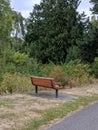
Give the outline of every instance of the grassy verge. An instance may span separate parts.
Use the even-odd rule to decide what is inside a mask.
[[[95,96],[87,97],[81,97],[73,101],[72,101],[65,103],[62,104],[57,107],[53,108],[43,111],[44,110],[40,111],[35,111],[40,113],[42,114],[42,118],[29,121],[30,122],[26,124],[27,126],[28,127],[21,129],[24,130],[33,130],[31,129],[36,130],[38,130],[40,126],[49,124],[50,122],[51,121],[57,118],[62,118],[64,117],[69,113],[78,109],[82,106],[84,107],[93,102],[98,100],[98,95],[93,95]]]
[[[7,107],[8,108],[9,108],[12,107],[10,108],[14,107],[10,104],[14,103],[14,101],[10,99],[6,99],[4,100],[0,100],[0,107],[3,106]]]

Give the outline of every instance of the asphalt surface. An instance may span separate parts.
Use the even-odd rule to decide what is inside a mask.
[[[77,112],[71,115],[70,117],[66,118],[58,123],[53,125],[53,126],[50,127],[46,130],[98,130],[98,102],[85,108],[84,109]]]

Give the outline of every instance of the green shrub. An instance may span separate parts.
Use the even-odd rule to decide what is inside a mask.
[[[24,54],[26,53],[21,53],[17,51],[17,52],[14,53],[13,58],[13,62],[17,65],[24,65],[27,61],[28,59],[28,55]]]
[[[29,69],[29,74],[32,74],[37,76],[41,76],[42,75],[42,71],[44,67],[44,65],[43,65],[36,60],[37,59],[31,58],[30,57],[27,67],[28,71]]]
[[[42,65],[42,68],[40,70],[39,76],[42,76],[49,77],[49,75],[53,69],[56,65],[51,62],[48,64]]]
[[[66,75],[63,71],[61,66],[57,65],[59,66],[54,66],[54,67],[50,72],[48,76],[53,78],[57,81],[55,82],[59,82],[57,83],[63,86],[65,86],[67,83]]]
[[[90,75],[89,74],[90,68],[88,64],[83,64],[79,61],[71,61],[68,63],[63,65],[63,70],[66,74],[68,76],[66,76],[68,80],[68,85],[69,83],[70,87],[77,86],[81,86],[83,84],[87,83],[91,81],[90,79]]]
[[[0,92],[11,92],[9,93],[18,92],[24,92],[31,91],[33,87],[32,86],[30,79],[30,76],[24,76],[28,74],[39,76],[51,77],[55,78],[56,81],[60,84],[66,87],[66,85],[70,87],[79,86],[80,86],[87,83],[91,82],[90,72],[94,73],[96,76],[97,78],[98,64],[98,58],[96,58],[92,66],[92,72],[91,69],[91,68],[89,64],[84,64],[79,60],[70,61],[70,62],[64,64],[58,65],[56,65],[52,63],[48,64],[44,64],[38,63],[36,59],[30,58],[29,58],[27,63],[25,64],[23,63],[27,61],[22,60],[22,63],[24,64],[18,65],[16,67],[15,63],[13,63],[5,64],[5,72],[4,70],[2,74],[0,74]],[[19,63],[18,60],[17,63]]]
[[[98,79],[98,58],[97,56],[92,64],[92,75],[94,75],[96,79],[97,77]]]
[[[9,73],[5,73],[4,75],[3,73],[2,80],[0,87],[0,92],[3,93],[12,93],[14,92],[19,93],[17,92],[21,93],[24,92],[31,91],[33,87],[32,86],[30,81],[30,77],[27,77],[19,73],[15,73],[13,74]]]
[[[5,72],[9,72],[14,73],[16,71],[16,67],[15,64],[11,63],[7,63],[5,66],[4,70]]]
[[[54,78],[57,82],[66,87],[70,87],[81,86],[83,84],[90,83],[92,81],[90,76],[91,70],[90,65],[88,64],[84,64],[80,62],[82,61],[78,60],[73,60],[75,61],[71,61],[67,63],[59,65],[54,65],[56,64],[51,63],[47,65],[43,65],[45,66],[41,69],[40,74],[41,72],[41,76],[49,77]]]

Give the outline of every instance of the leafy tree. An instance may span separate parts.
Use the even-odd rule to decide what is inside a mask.
[[[94,27],[98,28],[98,20],[96,16],[94,14],[91,18],[91,22]]]
[[[79,14],[77,11],[77,9],[80,3],[80,0],[41,0],[43,1],[39,4],[41,5],[35,5],[33,10],[30,14],[30,18],[28,20],[27,33],[25,39],[28,44],[30,47],[30,56],[32,56],[40,60],[44,63],[51,61],[52,61],[55,63],[65,62],[66,60],[66,58],[69,48],[74,45],[77,45],[77,40],[82,38],[84,26],[85,26],[83,18],[84,18],[84,14]]]
[[[20,13],[18,13],[15,11],[14,11],[11,9],[9,0],[1,0],[0,3],[0,45],[2,41],[3,42],[4,42],[8,44],[8,39],[12,38],[11,37],[11,35],[16,38],[21,37],[23,36],[21,35],[24,35],[26,29],[25,26],[26,21],[25,20]],[[19,36],[20,35],[22,36]]]
[[[3,41],[7,39],[10,35],[11,30],[12,28],[11,23],[12,25],[12,18],[10,4],[8,0],[1,0],[0,3],[0,41]]]
[[[12,10],[12,28],[10,41],[11,49],[12,47],[15,51],[19,51],[23,52],[25,50],[23,48],[24,36],[26,32],[26,19],[21,15],[22,14]]]
[[[98,14],[98,0],[90,0],[90,1],[93,5],[92,9],[91,10],[94,14]]]
[[[21,44],[21,40],[20,42],[19,39],[21,37],[18,37],[19,34],[24,35],[25,30],[24,25],[25,21],[24,23],[24,19],[21,14],[16,12],[11,9],[10,5],[10,1],[8,0],[0,0],[0,72],[1,74],[3,70],[4,73],[6,64],[8,64],[12,61],[8,61],[9,57],[11,57],[11,56],[13,53],[13,49],[15,49],[15,46],[18,46],[17,42],[18,41],[19,41],[18,43]],[[16,35],[13,35],[13,31],[14,33]],[[16,48],[20,49],[18,47]]]
[[[2,72],[6,59],[5,52],[5,48],[9,47],[8,46],[8,42],[10,35],[11,30],[12,28],[11,23],[12,25],[12,17],[11,13],[10,2],[7,0],[1,0],[0,3],[0,72]]]
[[[21,40],[24,36],[26,31],[26,19],[21,15],[22,14],[15,11],[11,12],[13,13],[13,17],[11,18],[13,18],[12,25],[12,32],[11,32],[13,37],[17,38],[21,38]]]

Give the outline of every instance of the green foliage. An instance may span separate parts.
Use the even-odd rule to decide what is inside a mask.
[[[52,63],[53,64],[44,65],[44,68],[43,66],[41,70],[40,68],[40,74],[42,74],[37,76],[40,76],[51,77],[55,79],[58,83],[66,87],[73,87],[80,86],[87,83],[91,83],[92,81],[92,74],[91,76],[92,71],[91,66],[88,64],[84,64],[80,62],[82,61],[78,60],[73,60],[75,61],[71,61],[67,63],[59,65],[56,65]]]
[[[89,74],[91,70],[89,65],[87,64],[83,64],[78,60],[74,61],[70,61],[69,63],[63,65],[63,71],[65,72],[67,81],[70,87],[79,86],[80,86],[87,83],[91,82],[91,80]]]
[[[25,92],[32,90],[31,82],[30,81],[30,77],[27,77],[19,73],[13,73],[15,74],[8,73],[4,73],[2,77],[2,81],[0,85],[0,93],[11,93],[15,92],[19,93],[22,92],[20,93]]]
[[[50,62],[49,64],[45,64],[40,66],[41,68],[39,74],[38,72],[39,75],[37,76],[41,76],[48,77],[51,72],[56,65],[54,63]]]
[[[90,0],[90,1],[93,5],[92,9],[91,10],[94,14],[98,14],[98,0]]]
[[[40,5],[35,5],[33,10],[30,14],[30,18],[27,21],[27,33],[25,37],[25,41],[23,41],[26,29],[26,21],[20,13],[16,12],[11,9],[9,0],[1,0],[0,3],[0,83],[1,91],[17,91],[16,86],[15,75],[19,81],[21,76],[15,73],[18,72],[24,74],[29,74],[40,76],[53,77],[59,82],[63,85],[78,86],[87,82],[88,82],[90,75],[93,76],[98,77],[98,59],[97,61],[98,53],[98,21],[94,16],[90,22],[85,19],[85,15],[77,12],[78,7],[80,3],[80,0],[74,0],[70,1],[58,0],[57,1],[53,0],[42,0]],[[94,5],[93,11],[98,11],[94,8],[97,4],[96,0],[90,0]],[[90,65],[88,64],[93,63]],[[21,87],[20,83],[19,84]],[[2,83],[2,88],[1,86]]]
[[[11,9],[10,5],[10,1],[8,0],[1,0],[0,3],[0,72],[2,69],[2,73],[9,71],[9,72],[13,72],[13,71],[15,72],[16,65],[13,62],[13,55],[15,52],[15,46],[17,46],[18,50],[18,52],[20,48],[19,48],[17,43],[15,42],[18,41],[21,36],[22,39],[22,34],[25,32],[22,32],[26,29],[23,30],[23,26],[25,25],[21,23],[25,23],[23,18],[19,12],[19,14]],[[16,31],[17,35],[17,37],[15,34],[15,39],[13,33],[13,32],[15,33]],[[20,44],[22,43],[21,40],[18,43]],[[12,43],[13,40],[11,39],[14,39],[14,42]],[[22,58],[23,60],[23,57],[19,57]],[[20,63],[20,65],[22,61],[23,62],[22,60]],[[13,37],[13,38],[11,37],[12,35]],[[18,40],[16,40],[17,38]]]
[[[13,20],[12,23],[12,33],[11,31],[12,36],[16,38],[17,39],[23,39],[25,34],[26,28],[26,19],[21,15],[22,14],[15,11],[12,11]]]
[[[11,63],[7,63],[4,67],[3,70],[4,68],[4,72],[8,72],[12,73],[16,72],[16,68],[15,64]]]
[[[94,24],[89,23],[88,27],[88,31],[84,33],[83,40],[79,43],[80,53],[80,58],[83,62],[86,61],[84,62],[88,62],[92,63],[94,60],[94,58],[98,56],[98,43],[97,45],[98,41],[98,28],[94,26],[92,25]]]
[[[29,58],[28,65],[25,66],[21,64],[18,65],[17,64],[15,69],[15,64],[14,63],[8,64],[5,69],[6,71],[5,71],[6,73],[2,73],[2,75],[1,75],[1,84],[0,84],[0,90],[2,94],[2,92],[23,92],[23,91],[32,91],[30,89],[32,89],[32,88],[27,88],[28,86],[32,86],[30,85],[30,75],[29,78],[26,76],[25,75],[29,74],[38,76],[53,77],[56,80],[56,82],[58,82],[58,84],[65,86],[65,87],[76,87],[76,86],[80,86],[91,82],[91,77],[90,77],[90,74],[92,74],[93,71],[96,71],[96,74],[97,74],[97,71],[95,70],[95,67],[98,68],[97,66],[97,61],[96,61],[96,64],[94,62],[93,67],[94,67],[93,71],[91,70],[91,68],[90,68],[91,66],[87,64],[83,64],[80,60],[71,61],[65,64],[61,64],[61,65],[56,65],[52,63],[46,65],[44,65],[37,62],[36,60],[32,59],[31,60]],[[15,72],[21,72],[21,73],[15,73]],[[94,67],[95,64],[96,66]],[[10,74],[9,72],[11,72]]]
[[[80,55],[80,48],[77,46],[71,46],[68,50],[67,59],[66,57],[66,62],[68,62],[72,60],[80,59],[81,58]]]
[[[93,15],[91,18],[91,23],[94,27],[98,28],[98,20],[96,15]]]
[[[22,65],[26,64],[28,57],[29,56],[23,53],[21,53],[18,51],[17,53],[16,51],[12,57],[13,57],[13,62],[17,65]]]
[[[80,3],[80,0],[72,0],[74,1],[67,0],[69,1],[59,0],[55,1],[55,0],[50,1],[52,0],[46,1],[48,0],[45,0],[41,1],[40,5],[35,5],[33,10],[30,14],[30,18],[28,20],[27,33],[25,39],[29,46],[30,50],[30,56],[32,56],[35,58],[36,58],[43,63],[49,63],[49,61],[51,61],[55,63],[65,62],[66,61],[67,51],[70,47],[76,45],[76,42],[77,40],[82,38],[84,26],[85,26],[85,22],[83,22],[84,14],[82,14],[80,15],[77,11],[77,9]]]
[[[92,75],[94,75],[97,79],[98,77],[98,58],[97,56],[94,60],[94,62],[92,64]]]
[[[12,10],[11,12],[10,4],[8,0],[1,0],[0,3],[0,45],[2,41],[8,40],[8,39],[10,36],[11,28],[12,30],[12,24],[11,26],[12,22]]]
[[[3,57],[0,58],[1,62],[0,63],[1,71],[2,69],[3,73],[5,72],[9,72],[13,73],[16,72],[20,72],[26,74],[24,73],[28,74],[32,74],[37,75],[37,73],[41,73],[39,72],[42,65],[41,64],[37,62],[37,60],[33,58],[29,58],[29,56],[27,54],[19,52],[20,51],[15,51],[10,48],[6,48],[4,52],[2,53]]]
[[[64,85],[68,84],[68,80],[67,82],[68,78],[67,80],[66,75],[62,68],[62,66],[54,66],[54,68],[53,68],[48,76],[49,77],[50,77],[54,78],[57,83],[63,86],[66,86]]]

